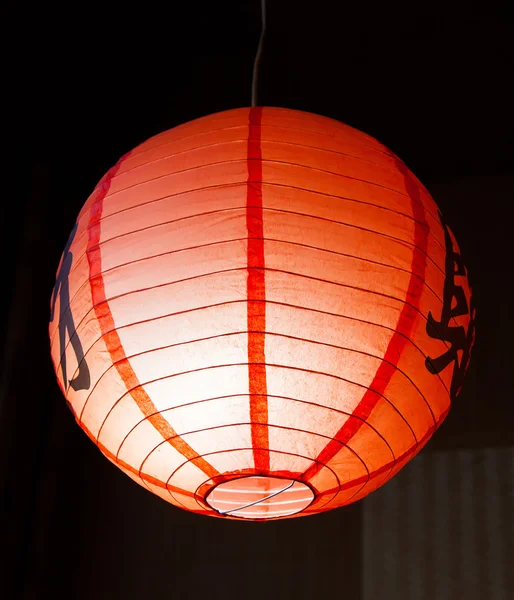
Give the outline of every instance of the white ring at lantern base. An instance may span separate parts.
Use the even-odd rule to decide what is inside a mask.
[[[229,516],[249,519],[253,520],[278,518],[292,515],[302,511],[311,504],[315,496],[313,491],[308,485],[292,479],[261,476],[245,476],[220,483],[211,490],[205,499],[208,505],[221,514]]]

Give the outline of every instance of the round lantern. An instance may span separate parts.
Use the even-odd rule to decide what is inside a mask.
[[[236,109],[202,118],[157,135],[124,156],[100,181],[78,216],[61,261],[51,303],[51,351],[59,384],[80,426],[110,460],[141,485],[178,507],[206,515],[255,520],[314,514],[359,500],[386,482],[421,449],[445,417],[462,383],[474,337],[474,307],[458,245],[427,190],[393,153],[370,136],[330,119],[304,112],[275,108]]]

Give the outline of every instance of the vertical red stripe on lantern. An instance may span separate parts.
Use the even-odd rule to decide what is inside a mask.
[[[111,169],[104,178],[96,191],[96,197],[91,204],[88,228],[88,236],[87,255],[89,266],[92,301],[97,319],[101,330],[104,342],[110,354],[111,359],[127,389],[143,414],[164,439],[168,441],[174,448],[211,478],[219,475],[218,471],[188,445],[161,415],[146,392],[141,385],[126,355],[115,327],[114,320],[106,296],[103,277],[100,245],[101,229],[101,219],[103,208],[103,202],[109,190],[112,179],[116,173],[123,159],[121,159],[116,166]]]
[[[358,431],[369,416],[384,393],[391,379],[395,372],[400,358],[409,338],[416,318],[418,314],[425,277],[428,241],[430,227],[426,220],[424,208],[420,198],[419,190],[410,177],[408,170],[403,163],[397,160],[397,167],[404,176],[407,191],[411,201],[411,207],[414,219],[414,243],[410,277],[404,305],[400,314],[396,328],[390,340],[384,357],[368,389],[351,415],[359,418],[349,418],[317,457],[316,460],[300,479],[307,481],[314,477],[319,470],[333,458],[341,448],[341,445],[347,444]]]
[[[262,108],[256,107],[250,109],[248,139],[247,159],[248,177],[247,184],[246,223],[248,235],[247,251],[248,259],[247,292],[248,357],[251,433],[255,467],[259,471],[267,471],[270,467],[269,450],[267,388],[265,358],[266,299],[265,286],[265,270],[262,199],[262,167],[261,134]]]

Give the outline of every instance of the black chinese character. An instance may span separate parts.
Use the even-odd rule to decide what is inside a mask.
[[[68,279],[73,260],[73,256],[70,251],[70,247],[74,238],[77,228],[76,223],[66,245],[54,288],[52,293],[50,321],[54,321],[55,302],[59,294],[59,340],[60,348],[59,353],[61,357],[61,366],[64,385],[66,392],[70,385],[75,391],[88,389],[90,386],[90,373],[84,354],[81,342],[76,332],[72,313],[69,307],[70,301],[69,286]],[[68,382],[67,378],[66,353],[66,330],[75,355],[78,366],[78,375]]]
[[[463,288],[455,283],[455,276],[466,276],[466,270],[460,254],[454,250],[452,238],[449,230],[440,216],[445,235],[446,256],[445,263],[445,278],[443,292],[443,304],[440,320],[436,320],[431,311],[429,311],[426,329],[427,334],[431,337],[447,342],[450,346],[444,353],[435,358],[427,357],[425,363],[429,373],[438,374],[453,362],[454,366],[450,389],[450,396],[452,400],[456,397],[460,390],[469,361],[475,333],[475,308],[472,295],[470,299],[469,306]],[[471,318],[466,332],[465,327],[454,324],[450,325],[451,319],[468,314]],[[463,354],[459,360],[459,351]]]

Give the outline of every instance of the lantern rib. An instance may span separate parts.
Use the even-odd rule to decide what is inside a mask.
[[[113,271],[117,271],[129,266],[175,254],[185,252],[237,242],[247,241],[247,237],[239,237],[186,247],[168,251],[118,264],[110,267],[102,271],[102,276]],[[383,262],[362,257],[357,255],[321,247],[315,246],[300,242],[269,237],[253,238],[251,239],[258,239],[264,242],[271,242],[301,247],[349,258],[364,262],[381,266],[409,274],[413,273],[408,269]],[[442,302],[442,300],[432,288],[416,274],[413,274],[422,280],[424,285],[433,293],[436,298]],[[89,283],[88,278],[83,285]]]
[[[209,491],[214,487],[208,483],[221,478],[217,477],[213,479],[207,479],[198,485],[193,495],[198,505],[203,508],[207,507],[211,508],[204,499],[204,495],[201,490],[206,487],[211,488],[204,494],[208,495]],[[237,479],[256,475],[258,476],[263,474],[258,469],[253,468],[246,469],[242,472],[228,472],[220,479],[227,482],[226,476],[236,475]],[[290,456],[297,456],[306,460],[313,460],[308,457],[278,450],[270,450],[275,454],[284,454]],[[312,490],[314,497],[308,506],[311,507],[319,492],[311,482],[304,484]],[[338,477],[334,470],[326,465],[322,465],[334,476],[335,481],[340,482]],[[285,477],[298,481],[297,474],[289,472]],[[212,452],[208,454],[209,456],[213,454],[223,454],[231,450],[223,450],[219,452]],[[251,448],[240,448],[236,450],[251,451]],[[178,468],[182,468],[186,463],[184,463]],[[177,473],[177,468],[173,474]],[[330,497],[326,502],[330,502]]]
[[[91,395],[94,391],[96,388],[96,387],[103,377],[109,370],[112,367],[108,367],[108,369],[98,378],[90,392],[83,406],[81,413],[80,418],[82,418],[82,414],[86,406]],[[362,385],[352,381],[351,380],[347,380],[343,378],[340,378],[343,380],[348,382],[349,383],[353,383],[356,385]],[[398,367],[394,367],[397,371],[405,375]],[[383,361],[387,364],[391,364],[389,365],[394,366],[393,364],[388,362],[389,361]],[[349,351],[356,352],[357,354],[358,351],[350,349],[348,349]],[[153,379],[152,381],[148,381],[145,385],[149,383],[153,383],[154,381]],[[263,363],[266,364],[269,366],[274,366],[270,363]],[[86,353],[92,348],[89,348],[88,351],[86,351],[85,356],[88,354]],[[408,342],[409,340],[409,338],[405,338]],[[240,363],[246,365],[249,363]],[[432,408],[429,406],[431,412],[432,412]],[[446,390],[446,385],[443,384]],[[308,340],[304,340],[308,342],[310,341]],[[177,375],[172,375],[175,376],[180,374],[175,374]],[[115,364],[113,361],[113,365],[115,365]],[[329,374],[327,374],[325,375],[329,376]],[[116,363],[118,362],[120,361],[116,361]],[[320,372],[320,374],[324,374],[322,373]],[[423,396],[423,394],[419,393]],[[188,371],[187,371],[185,372],[190,372]],[[366,387],[364,386],[363,386],[361,387]]]
[[[280,269],[255,267],[255,268],[272,273],[279,273],[335,286],[354,290],[360,292],[389,299],[404,305],[408,305],[427,322],[427,316],[423,314],[419,308],[400,298],[385,293],[347,284],[342,282],[336,282],[313,276]],[[249,267],[239,267],[229,269],[221,270],[173,281],[134,290],[113,296],[93,305],[91,309],[87,312],[76,326],[76,331],[90,313],[101,305],[109,303],[121,298],[177,284],[196,280],[214,275],[223,274],[247,270]]]
[[[252,452],[253,448],[245,446],[246,447],[241,447],[218,450],[201,454],[199,457],[202,458],[216,454],[222,454],[237,451],[247,451]],[[316,462],[316,459],[293,452],[282,450],[271,449],[270,452],[277,454],[285,454],[283,455],[293,456]],[[168,482],[180,469],[191,461],[184,457],[185,459],[172,473],[168,478]],[[334,470],[329,465],[322,465],[333,473],[335,479],[339,481],[338,477]],[[213,479],[220,478],[225,478],[233,473],[228,472],[217,476]],[[252,468],[247,470],[254,474],[258,474],[258,469]],[[214,478],[210,477],[201,483],[198,487],[199,488],[207,482]],[[150,453],[150,454],[158,447],[156,446]],[[147,457],[144,462],[149,458]],[[312,487],[312,484],[308,484]]]
[[[193,147],[174,153],[168,154],[117,172],[112,179],[113,181],[129,173],[132,173],[139,169],[143,169],[153,164],[173,158],[183,157],[189,153],[193,153],[206,148],[212,148],[216,146],[228,146],[237,144],[246,145],[248,141],[247,137],[239,139],[233,139],[222,142],[215,142]],[[319,146],[315,146],[271,138],[265,138],[261,143],[268,145],[274,144],[284,146],[290,146],[294,148],[304,148],[314,150],[339,156],[343,156],[373,165],[391,173],[396,175],[400,172],[396,168],[391,168],[388,164],[376,162],[358,155],[331,149],[323,148]],[[131,154],[123,163],[125,165],[135,156]],[[172,175],[176,172],[169,172],[162,176]],[[395,157],[390,157],[392,163]],[[242,129],[247,129],[247,127],[239,127]],[[205,165],[199,165],[197,168]]]
[[[133,399],[140,410],[144,413],[152,412],[156,408],[152,400],[139,384],[139,379],[131,367],[129,360],[122,365],[116,367],[125,388],[137,387],[138,393],[132,393]],[[212,466],[202,459],[198,455],[186,442],[179,437],[174,445],[182,454],[194,460],[206,475],[219,474]],[[115,171],[114,167],[104,179],[104,186],[90,207],[90,223],[95,220],[95,217],[101,215],[104,199],[110,185],[110,178]],[[101,313],[95,308],[95,314],[100,330],[114,326],[114,319],[108,303],[104,303],[104,309]],[[106,339],[106,348],[112,360],[125,354],[123,347],[117,333],[113,333],[112,339]],[[155,416],[150,422],[156,431],[163,437],[176,434],[170,424],[159,416]],[[91,297],[93,305],[99,305],[98,300],[106,297],[102,278],[99,279],[100,285],[91,286]],[[88,255],[89,274],[93,270],[97,269],[101,270],[101,253],[97,251]],[[92,245],[100,237],[100,227],[90,230],[88,238],[88,245]]]
[[[316,462],[322,465],[320,469],[325,467],[331,471],[335,478],[340,484],[340,479],[337,474],[329,465],[319,462],[317,459],[294,452],[289,452],[281,450],[269,449],[271,453],[281,454],[301,458],[311,462]],[[204,459],[209,456],[231,452],[244,450],[252,452],[253,447],[241,447],[237,448],[226,449],[205,453],[198,456]],[[191,461],[184,457],[186,460],[174,469],[166,481],[166,485],[169,485],[170,480],[175,476],[177,472]],[[370,474],[369,469],[363,459],[353,450],[350,447],[346,446],[351,453],[361,462],[367,474]],[[141,470],[144,464],[149,457],[159,446],[156,446],[144,460],[141,466]],[[256,474],[260,473],[258,469],[251,469],[250,470]],[[167,442],[169,440],[163,440],[159,445]],[[297,481],[301,481],[301,477],[296,477]],[[197,487],[199,488],[206,483],[204,482]],[[222,477],[223,477],[231,473],[224,473]],[[204,481],[207,481],[212,480],[212,477]],[[307,484],[312,488],[312,484]],[[278,427],[276,426],[270,426],[271,427]]]
[[[118,459],[111,453],[109,449],[104,446],[100,443],[98,443],[99,448],[106,456],[125,469],[142,479],[143,482],[147,482],[167,490],[175,499],[177,502],[183,506],[182,502],[173,496],[173,493],[180,494],[197,500],[196,493],[180,488],[169,483],[169,479],[166,483],[151,475],[138,470],[131,465],[122,460]],[[82,422],[80,426],[91,439],[96,442],[93,435]],[[286,454],[303,458],[309,459],[300,455],[279,451],[272,451],[276,453]],[[336,473],[327,465],[327,469],[333,473],[335,479],[339,481]],[[200,459],[217,453],[207,453],[203,455],[199,455]],[[251,448],[241,448],[238,450],[247,450],[251,451]],[[205,514],[205,507],[200,506]],[[182,466],[191,461],[185,461]],[[229,452],[230,450],[220,452]]]
[[[395,332],[394,328],[378,323],[338,313],[334,313],[313,308],[296,305],[289,303],[266,300],[271,305],[283,306],[294,309],[312,312],[362,323]],[[120,330],[145,323],[154,321],[192,312],[196,312],[206,309],[240,303],[246,303],[247,299],[242,299],[208,305],[204,305],[191,309],[170,313],[123,325],[118,326],[116,329]],[[412,344],[422,355],[426,359],[427,357],[415,343],[412,339],[406,338],[408,342]],[[102,339],[103,335],[95,340],[85,353],[85,356],[98,341]],[[436,375],[440,378],[440,374]]]
[[[333,475],[335,480],[341,485],[340,479],[335,471],[328,465],[321,463],[311,457],[291,452],[287,452],[271,448],[269,452],[279,454],[285,454],[289,456],[296,456],[304,459],[310,462],[315,462],[321,464],[320,469],[327,468]],[[367,474],[371,474],[366,463],[359,454],[348,445],[341,444],[341,447],[347,447],[350,452],[361,462]],[[155,450],[165,443],[171,440],[163,440],[148,453],[140,465],[140,473],[143,473],[143,468],[145,463]],[[184,460],[171,474],[167,480],[166,485],[170,485],[169,482],[181,468],[188,464],[191,460]],[[297,431],[314,435],[319,436],[317,433],[304,430],[284,427],[273,425],[269,427]],[[233,448],[228,450],[222,450],[201,454],[199,458],[203,458],[217,454],[222,454],[226,452],[232,452]],[[195,491],[194,496],[196,498],[199,490],[204,484],[213,478],[208,478],[201,483]],[[387,464],[396,464],[397,460],[391,448],[392,461]],[[243,423],[245,424],[226,425],[222,427],[232,427],[240,425],[251,426],[251,423]],[[252,451],[254,447],[240,448],[236,450],[245,450]],[[250,470],[256,474],[261,472],[257,469]],[[367,481],[366,476],[360,476]],[[313,484],[308,483],[311,488]],[[327,438],[330,436],[323,436],[322,437]],[[228,474],[224,472],[224,477]],[[318,491],[315,495],[319,495]],[[296,480],[301,481],[301,479]]]
[[[288,477],[305,484],[312,489],[314,496],[313,500],[309,506],[310,507],[322,496],[311,482],[302,482],[298,474],[289,473]],[[198,486],[194,493],[194,497],[201,508],[203,506],[199,500],[204,501],[203,495],[199,495],[200,491],[209,481],[213,481],[213,478],[208,478],[198,485]],[[342,487],[342,484],[339,477],[335,471],[328,464],[318,463],[321,465],[319,470],[326,469],[330,472],[338,483],[339,488],[335,488],[336,490]],[[294,453],[277,450],[271,450],[272,453],[294,456],[304,459],[311,462],[319,462],[315,459]],[[257,469],[246,469],[243,476],[255,475],[259,475],[262,473]],[[174,470],[167,481],[169,482],[182,467],[189,463],[187,460]],[[367,474],[358,478],[363,480],[368,481],[372,474],[369,470],[366,464],[364,464]],[[201,456],[211,456],[214,454],[222,454],[233,451],[231,450],[223,450],[215,452],[205,453]],[[337,496],[337,492],[331,492],[334,494],[334,498],[329,498],[324,504],[331,502]],[[251,451],[253,448],[239,448],[235,451],[244,450]],[[365,482],[357,492],[361,490],[366,484]],[[233,474],[230,472],[224,476]],[[357,458],[362,461],[357,454]],[[169,492],[172,496],[174,495],[170,492]]]
[[[394,265],[351,254],[294,241],[288,240],[283,240],[270,237],[264,238],[254,238],[262,241],[301,247],[316,251],[324,252],[371,264],[381,266],[385,268],[399,271],[416,277],[421,280],[422,285],[430,291],[438,301],[442,303],[442,299],[430,285],[419,275],[407,269]],[[184,248],[168,251],[119,264],[108,268],[102,271],[102,275],[113,271],[117,271],[129,266],[143,262],[182,252],[186,252],[203,248],[232,243],[246,241],[247,237],[240,237]],[[76,295],[85,286],[89,283],[90,279],[88,279],[78,288],[77,292],[71,300],[68,306],[71,306]]]
[[[179,248],[132,260],[112,266],[102,272],[102,275],[118,269],[165,256],[170,256],[177,253],[186,252],[209,247],[247,240],[247,237],[238,237],[187,247]],[[346,257],[412,274],[408,269],[356,255],[310,245],[295,241],[268,237],[266,238],[257,238],[264,242],[268,241],[297,246]],[[423,253],[423,249],[399,238],[350,224],[326,219],[336,225],[352,228],[373,235],[379,235],[387,238],[398,244],[408,246]],[[89,250],[99,248],[108,242],[135,234],[143,230],[137,230],[111,238],[93,246]],[[71,298],[68,307],[72,305],[77,294],[93,279],[89,276],[77,289]],[[312,216],[296,212],[274,209],[262,209],[277,212],[282,212],[308,218]],[[440,300],[439,296],[426,281],[422,280],[423,284]],[[441,268],[431,257],[427,257],[437,270],[444,274]],[[76,259],[76,268],[87,254],[87,250]],[[244,210],[243,206],[230,210]],[[156,225],[144,229],[160,226]]]
[[[406,294],[406,297],[412,296],[412,301],[403,305],[395,331],[390,339],[382,362],[377,370],[368,390],[353,411],[362,416],[369,417],[376,406],[378,402],[377,394],[385,391],[393,376],[405,343],[405,337],[410,337],[414,321],[411,310],[418,313],[421,299],[421,292],[414,278],[411,276]],[[348,442],[359,431],[359,427],[353,427],[347,423],[338,430],[334,437],[318,455],[318,459],[325,463],[332,459],[338,451],[335,440]],[[420,261],[419,251],[414,251],[412,259],[412,272],[418,271],[424,278],[426,270],[426,256]],[[410,197],[414,216],[417,211],[424,211],[416,206],[414,194],[419,193],[416,185],[411,194],[412,182],[408,178],[408,171],[405,167],[404,175],[406,187]],[[428,236],[425,228],[416,227],[414,233],[414,240],[418,239],[426,251],[428,243]],[[318,472],[314,464],[302,474],[306,481],[312,478]],[[386,366],[385,360],[392,352],[396,353],[395,364],[391,370],[390,365]],[[425,213],[421,212],[420,219],[425,219]]]
[[[378,231],[366,228],[361,226],[316,215],[312,215],[305,213],[271,207],[262,207],[263,212],[290,214],[301,217],[313,219],[327,222],[344,227],[347,227],[389,239],[408,247],[421,251],[444,276],[444,270],[424,249],[407,240]],[[148,230],[196,218],[236,211],[244,211],[248,208],[245,206],[234,207],[190,215],[177,219],[161,222],[138,229],[123,233],[101,241],[88,247],[83,253],[76,257],[75,266],[71,273],[76,269],[79,262],[87,253],[96,248],[102,248],[106,244],[113,241]],[[170,254],[200,247],[201,245],[190,247],[177,249],[161,254]],[[225,243],[232,240],[222,240],[215,243]],[[137,262],[137,260],[129,261],[128,264]],[[394,213],[404,217],[403,213]],[[419,223],[411,218],[415,225]],[[289,240],[277,240],[285,243]],[[261,238],[264,240],[272,238]],[[320,250],[325,250],[322,248],[316,248]],[[207,246],[211,244],[206,244],[202,246]],[[437,240],[432,236],[435,242]],[[383,207],[375,207],[380,209]]]
[[[342,314],[330,312],[288,303],[265,300],[271,305],[275,305],[325,315],[366,324],[383,329],[394,332],[394,328],[386,326],[382,324]],[[232,304],[243,303],[247,303],[246,299],[217,303],[210,305],[206,305],[191,309],[170,313],[124,325],[119,326],[115,329],[119,330],[137,325],[179,315]],[[410,337],[405,339],[420,352],[425,360],[427,357]],[[94,341],[92,345],[86,352],[85,356],[97,342],[103,338],[103,335]],[[442,380],[439,374],[436,374],[442,382],[443,386],[447,389],[446,385]],[[107,330],[106,334],[110,333]]]
[[[394,331],[394,329],[380,324],[335,313],[333,313],[286,303],[281,303],[273,301],[267,301],[269,304],[287,307],[292,309],[316,313],[343,319],[359,322],[390,331]],[[178,315],[231,304],[240,303],[246,303],[246,300],[235,300],[235,301],[203,306],[196,308],[169,314],[139,322],[117,327],[118,330],[151,321]],[[412,339],[406,337],[406,341],[412,345],[421,355],[426,360],[426,356]],[[449,394],[447,386],[439,373],[435,374]],[[103,336],[102,334],[85,353],[85,358],[91,349]],[[105,370],[94,385],[96,385],[111,367]],[[78,372],[78,366],[77,369],[74,374]],[[108,331],[104,334],[107,335]],[[399,368],[398,370],[403,373]]]
[[[170,487],[175,493],[179,493],[189,497],[196,497],[198,490],[203,484],[199,486],[195,493],[173,486],[139,470],[119,459],[116,461],[116,456],[101,444],[99,445],[104,453],[116,462],[120,464],[134,474],[139,476],[143,480],[165,489],[170,493]],[[417,447],[425,442],[444,419],[448,411],[445,411],[439,418],[436,427],[430,429],[423,437],[420,441],[394,460],[379,468],[369,474],[369,478],[364,478],[364,484],[356,493],[361,491],[366,483],[389,469],[392,470],[395,464],[414,454]],[[339,492],[355,485],[355,481],[359,484],[361,481],[355,480],[342,484],[337,488],[332,488],[323,492],[317,492],[315,502],[328,495],[334,495],[334,497],[326,502],[334,501]],[[81,422],[80,425],[94,442],[95,441],[92,433],[88,431],[86,426]],[[327,465],[323,465],[334,474],[335,479],[339,481],[336,473]],[[235,450],[246,450],[251,451],[251,448],[243,448]],[[205,453],[202,457],[211,455],[216,453]],[[233,451],[231,450],[224,450],[219,453]],[[185,465],[189,461],[185,461],[181,466]],[[306,509],[305,514],[310,513]],[[179,500],[175,499],[181,504]],[[311,459],[307,457],[301,457]]]
[[[437,300],[442,304],[442,300],[431,286],[426,281],[417,274],[400,267],[346,253],[339,252],[302,243],[272,238],[263,238],[264,241],[297,246],[345,257],[350,259],[380,266],[385,268],[399,271],[419,278],[423,286],[432,293]],[[125,267],[176,253],[229,243],[246,241],[246,237],[242,237],[185,248],[175,250],[166,252],[121,264],[109,268],[102,272],[102,276],[112,271],[121,271]],[[88,285],[90,280],[88,279],[79,287],[70,302],[64,314],[70,310],[74,300],[83,288]],[[51,337],[51,345],[53,344],[57,334],[57,329]],[[65,346],[65,351],[70,343],[70,339]],[[452,322],[456,323],[455,318],[452,316]],[[60,356],[62,361],[65,352]],[[111,298],[105,300],[108,302],[112,300]],[[77,324],[78,329],[82,321]]]
[[[393,328],[368,321],[334,313],[328,313],[324,311],[303,307],[285,303],[275,303],[275,302],[266,300],[267,303],[291,307],[292,308],[325,314],[360,322],[386,329],[390,331],[395,331]],[[179,314],[183,314],[187,312],[193,312],[191,311],[181,311],[178,313],[172,313],[168,315],[161,316],[154,319],[150,319],[136,323],[128,324],[124,326],[117,327],[116,329],[120,329],[124,327],[128,327],[146,322]],[[104,337],[104,333],[98,339],[94,341],[92,345],[88,348],[84,354],[85,358],[88,353],[97,342]],[[426,357],[413,340],[408,337],[405,337],[406,340],[419,350],[422,355],[426,358]],[[218,306],[228,304],[228,303],[217,304],[208,306],[203,306],[192,310],[202,310],[211,306]],[[246,303],[248,300],[239,300],[237,301],[233,301],[233,303]],[[105,331],[106,336],[110,331]],[[442,382],[440,375],[438,375],[441,382]],[[446,390],[447,386],[443,383]],[[103,376],[107,371],[102,374]],[[426,316],[422,315],[426,319]],[[101,379],[101,377],[97,382]]]
[[[425,396],[419,388],[404,371],[382,357],[366,352],[329,343],[288,335],[267,331],[262,333],[271,337],[283,338],[321,346],[328,347],[366,356],[391,365],[399,373],[405,377],[405,378],[417,391],[425,403],[430,413],[432,419],[435,424],[436,419],[432,409]],[[109,371],[112,368],[124,360],[129,360],[173,347],[177,347],[195,343],[201,341],[207,341],[227,337],[247,334],[248,331],[238,331],[182,342],[148,350],[127,356],[123,359],[112,363],[97,380],[94,387],[91,391],[91,395],[96,387],[96,386]],[[163,377],[163,379],[176,376],[174,373]],[[328,406],[315,403],[312,404],[330,409]],[[363,385],[353,381],[347,380],[350,383],[357,385]],[[143,386],[156,381],[152,381],[139,384]],[[180,405],[172,408],[179,408],[186,405]],[[195,372],[194,370],[185,372],[186,373]],[[89,398],[87,397],[85,407]],[[358,420],[366,421],[363,418]],[[340,412],[346,414],[344,410]],[[185,373],[177,373],[180,375]],[[447,387],[444,386],[447,392]],[[271,396],[267,393],[266,396]],[[268,365],[270,363],[263,363]]]
[[[397,457],[395,461],[391,461],[382,466],[371,473],[369,481],[372,479],[388,470],[392,470],[396,464],[400,463],[404,460],[415,454],[418,447],[423,445],[432,435],[437,428],[442,423],[448,412],[449,408],[440,416],[435,426],[432,426],[425,434],[418,443],[414,445]],[[332,494],[337,490],[336,494],[354,485],[355,481],[344,483],[340,488],[332,488],[318,494],[319,499],[320,498],[326,495]]]
[[[310,149],[339,156],[343,156],[367,163],[394,174],[398,173],[397,169],[392,168],[386,163],[377,162],[361,156],[338,150],[331,149],[295,142],[270,138],[262,140],[264,144],[269,145],[273,144],[287,146],[291,146],[295,148],[303,148]],[[140,164],[135,165],[117,173],[113,178],[113,180],[127,174],[165,160],[181,157],[189,153],[193,153],[206,148],[211,148],[217,146],[229,146],[235,144],[244,144],[248,142],[247,138],[229,140],[222,142],[216,142],[188,148],[182,151],[165,155]],[[126,164],[134,155],[132,155],[122,164]],[[391,162],[395,159],[390,156]],[[205,133],[200,134],[205,136]]]
[[[404,245],[419,250],[429,258],[434,265],[444,274],[443,270],[423,249],[412,242],[387,234],[378,231],[342,221],[295,211],[270,207],[262,207],[263,212],[290,214],[304,218],[309,218],[332,223],[332,224],[359,230],[373,235],[377,235],[387,238]],[[233,207],[210,212],[193,215],[178,219],[158,223],[105,239],[89,248],[88,251],[94,248],[98,248],[103,246],[109,242],[145,231],[191,219],[229,212],[243,211],[247,208],[256,208],[251,206],[245,207]],[[272,238],[251,238],[254,239],[260,239],[264,241]],[[178,251],[187,250],[188,248],[176,250]],[[288,240],[278,240],[286,243]],[[418,222],[413,220],[417,227]],[[80,261],[81,256],[76,259]],[[226,242],[231,240],[222,240]],[[316,248],[321,250],[324,248]]]
[[[105,215],[98,219],[95,223],[100,223],[110,218],[132,210],[136,210],[159,202],[163,202],[175,198],[179,198],[186,195],[201,191],[220,190],[226,188],[243,187],[247,185],[249,181],[240,181],[229,184],[224,184],[209,186],[187,190],[174,194],[163,196],[147,202],[142,203]],[[272,187],[296,190],[323,197],[346,201],[364,205],[398,215],[416,223],[416,221],[412,215],[398,211],[386,206],[383,206],[359,199],[336,195],[301,187],[284,184],[265,182],[259,182],[264,187]],[[205,215],[232,210],[232,208],[226,208],[186,216],[170,221],[170,223]],[[440,247],[444,249],[443,245],[433,234],[430,227],[429,234]],[[303,213],[298,214],[331,221],[325,217]],[[77,239],[77,243],[87,232],[89,227],[86,227]],[[263,207],[264,210],[274,210],[288,212],[283,209],[279,209],[270,207]],[[439,226],[440,222],[434,218]],[[339,221],[332,221],[338,224]]]
[[[388,441],[385,438],[373,425],[360,417],[342,409],[328,406],[307,400],[303,400],[289,396],[280,396],[276,394],[267,394],[267,398],[272,398],[286,400],[289,402],[298,402],[307,406],[311,406],[346,416],[352,419],[357,419],[372,430],[384,443],[390,451],[392,457],[394,458],[394,452]],[[223,396],[215,396],[211,398],[205,398],[163,409],[154,414],[163,414],[178,409],[220,400],[225,400],[231,398],[238,398],[248,396],[248,392],[241,394],[230,394]],[[154,415],[142,416],[142,419],[135,424],[126,435],[121,442],[114,458],[118,459],[122,448],[125,442],[132,432],[143,423]],[[318,434],[323,437],[327,437],[322,434]]]
[[[212,167],[230,164],[242,164],[247,165],[249,161],[257,161],[264,165],[279,164],[298,168],[343,178],[348,179],[389,191],[411,199],[409,195],[397,189],[371,181],[347,174],[314,167],[304,164],[273,159],[255,158],[241,158],[239,159],[231,159],[207,163],[153,177],[146,180],[126,187],[107,194],[104,199],[112,198],[121,193],[166,178],[207,168]],[[415,202],[421,205],[435,220],[436,218],[424,205],[421,200]],[[262,180],[257,183],[267,183]],[[245,182],[250,184],[250,181]]]
[[[349,143],[361,148],[368,148],[393,159],[397,158],[392,152],[388,151],[381,145],[377,146],[363,143],[354,139],[348,139],[348,137],[341,137],[332,135],[325,132],[302,128],[268,124],[262,123],[260,129],[276,129],[306,133],[323,137],[328,138],[337,142]],[[160,144],[146,148],[147,141],[130,152],[126,158],[129,159],[133,157],[140,157],[146,153],[151,152],[168,145],[181,141],[204,135],[237,129],[248,129],[248,123],[246,122],[240,124],[227,127],[209,129],[197,132],[197,133],[168,140]],[[139,147],[140,151],[137,151]]]
[[[116,406],[126,397],[136,390],[157,382],[192,373],[197,373],[216,369],[220,369],[230,367],[247,367],[249,362],[243,362],[239,363],[232,363],[212,365],[184,371],[160,377],[140,383],[136,386],[129,389],[120,396],[110,409],[101,425],[96,438],[99,439],[102,430],[108,418]],[[267,367],[284,369],[323,376],[350,384],[366,391],[370,390],[368,386],[332,373],[299,367],[295,366],[272,363],[265,363]],[[382,393],[372,390],[375,395],[387,402],[406,424],[417,442],[417,437],[408,421],[398,408]],[[151,414],[159,414],[163,411],[157,411]],[[83,410],[80,419],[82,422]],[[365,419],[360,419],[361,423]],[[333,440],[338,442],[340,440]]]
[[[360,486],[341,506],[346,505],[354,501],[355,496],[361,494],[368,484],[378,477],[387,473],[378,487],[384,484],[390,477],[393,470],[397,464],[401,462],[401,458],[400,457],[391,461],[369,473],[369,475],[364,475],[341,484],[336,488],[332,488],[324,492],[319,493],[309,507],[310,510],[305,510],[305,515],[314,512],[314,506],[318,509],[337,501],[337,497],[343,492],[355,486]],[[329,499],[319,507],[318,504],[326,495],[332,495],[333,497]],[[413,454],[419,445],[416,442],[407,452]]]
[[[244,477],[257,475],[258,476],[263,473],[254,467],[233,471],[228,471],[221,475],[212,478],[208,477],[200,483],[194,492],[192,492],[193,497],[198,500],[199,495],[203,501],[203,496],[200,491],[207,486],[211,488],[219,483],[228,481],[234,477],[238,479]],[[274,471],[276,476],[285,477],[297,480],[301,472],[297,472],[287,471],[287,473]],[[282,450],[270,450],[275,454],[282,454],[299,457],[310,461],[314,459]],[[205,453],[204,455],[209,456],[216,454],[224,454],[228,452],[232,452],[232,448]],[[333,476],[334,480],[339,482],[339,479],[335,471],[329,466],[323,465]],[[319,494],[319,490],[310,482],[305,484],[312,489],[315,495]],[[172,477],[179,469],[188,464],[186,460],[174,470]],[[252,451],[251,447],[239,448],[244,451]]]
[[[102,429],[106,421],[116,406],[128,395],[135,390],[147,385],[161,381],[188,374],[215,369],[231,367],[246,367],[249,363],[231,363],[227,364],[213,365],[163,376],[140,384],[139,385],[124,392],[112,406],[104,419],[97,435],[98,440]],[[306,373],[325,376],[349,383],[363,389],[368,390],[369,388],[363,384],[329,373],[287,365],[280,365],[266,362],[266,366],[299,371]],[[400,411],[389,399],[379,392],[374,392],[388,403],[401,418],[406,421],[404,416]],[[346,412],[335,409],[325,405],[316,405],[329,410],[333,410],[342,414],[347,414]],[[352,413],[351,416],[365,424],[367,420]],[[171,409],[165,409],[162,411],[157,411],[146,416],[149,418],[153,415],[157,415]],[[418,439],[409,423],[405,422],[411,431],[415,440]],[[82,421],[83,410],[78,420]],[[266,396],[271,396],[267,393]]]
[[[114,461],[118,465],[135,475],[159,487],[166,489],[166,484],[154,476],[147,474],[140,474],[136,468],[122,460],[117,458],[108,448],[101,443],[98,443],[94,436],[84,423],[79,422],[80,427],[86,434],[110,460]],[[176,493],[180,493],[191,498],[194,498],[194,493],[190,491],[170,484],[170,485]]]

